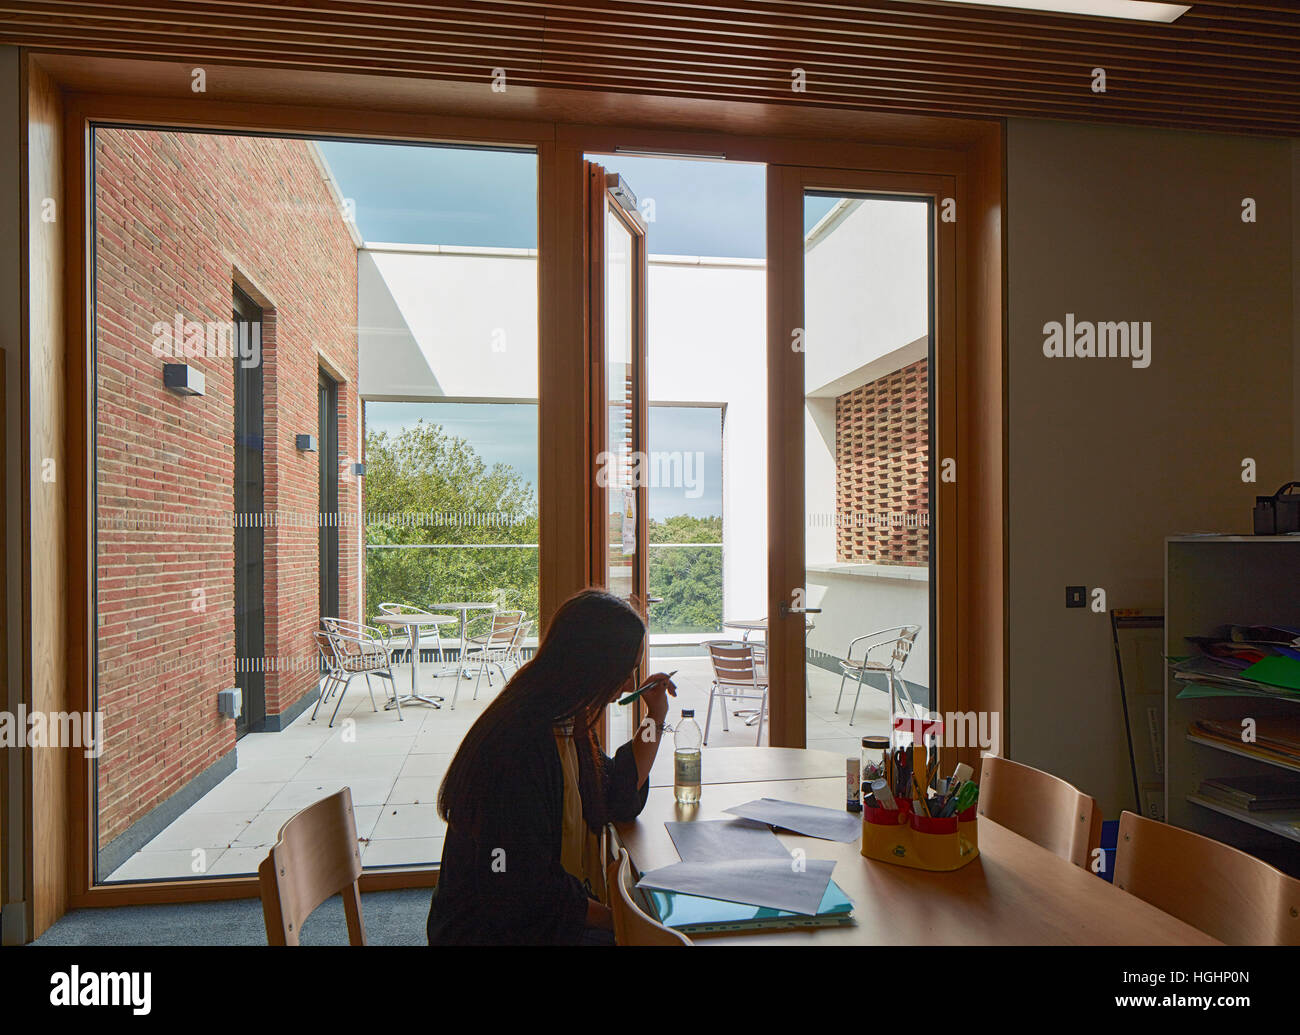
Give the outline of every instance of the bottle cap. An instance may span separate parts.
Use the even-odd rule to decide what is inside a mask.
[[[683,718],[693,718],[695,713],[693,709],[683,709],[681,714]]]

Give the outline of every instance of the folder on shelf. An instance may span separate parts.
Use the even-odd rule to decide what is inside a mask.
[[[1276,655],[1263,658],[1242,672],[1242,678],[1248,679],[1271,686],[1293,691],[1300,691],[1300,661],[1284,655]]]
[[[1287,810],[1300,808],[1300,777],[1277,774],[1266,774],[1238,777],[1209,779],[1201,782],[1200,796],[1249,811]]]
[[[1259,757],[1265,761],[1272,761],[1290,765],[1300,765],[1300,717],[1266,717],[1256,719],[1252,740],[1243,740],[1244,731],[1239,719],[1201,719],[1189,724],[1188,731],[1191,736],[1208,740],[1242,753]]]

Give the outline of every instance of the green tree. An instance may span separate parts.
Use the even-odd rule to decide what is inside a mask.
[[[539,574],[537,505],[534,490],[515,469],[501,463],[489,467],[466,440],[447,434],[439,424],[421,420],[392,434],[380,430],[366,434],[366,585],[367,615],[373,618],[383,600],[426,606],[449,601],[485,601],[509,608],[522,608],[530,619],[537,619]],[[392,548],[454,546],[463,548]],[[475,544],[520,544],[501,547]]]
[[[648,578],[650,596],[663,598],[650,612],[652,632],[721,632],[723,596],[722,551],[720,546],[657,546],[651,548]],[[699,517],[680,515],[664,519],[648,521],[650,544],[722,543],[722,520],[721,516]]]

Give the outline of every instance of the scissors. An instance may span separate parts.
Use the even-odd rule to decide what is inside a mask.
[[[911,783],[911,754],[906,747],[900,747],[893,752],[894,784],[894,793],[900,797],[908,797]]]

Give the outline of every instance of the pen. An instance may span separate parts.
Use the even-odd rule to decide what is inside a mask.
[[[679,670],[674,670],[662,676],[657,675],[649,679],[635,691],[621,699],[616,703],[619,705],[625,705],[634,701],[638,698],[647,690],[657,683],[672,677]]]
[[[928,801],[926,797],[925,790],[921,785],[920,780],[915,770],[913,770],[912,777],[913,787],[916,798],[916,807],[922,811],[924,815],[928,817],[932,816]]]

